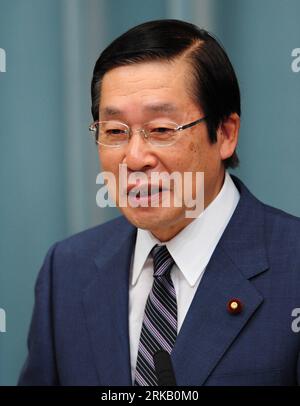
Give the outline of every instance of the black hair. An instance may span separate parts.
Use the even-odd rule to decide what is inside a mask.
[[[132,64],[157,60],[172,61],[183,55],[191,65],[194,81],[191,91],[192,98],[200,106],[205,114],[210,141],[214,144],[217,140],[217,130],[223,121],[233,113],[241,114],[239,85],[232,65],[224,49],[210,33],[190,23],[178,20],[165,19],[147,22],[134,27],[117,38],[103,51],[95,64],[91,86],[92,106],[92,114],[95,121],[99,119],[99,105],[101,86],[101,82],[105,73],[114,68]],[[225,167],[236,168],[240,162],[235,151],[232,156],[224,161]]]

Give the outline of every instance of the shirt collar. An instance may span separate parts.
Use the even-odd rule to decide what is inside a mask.
[[[150,231],[138,228],[137,233],[133,262],[132,275],[131,281],[132,285],[135,285],[141,273],[145,263],[153,247],[157,244],[162,244]]]
[[[213,252],[227,225],[238,203],[240,195],[228,172],[226,172],[224,182],[220,191],[216,197],[198,217],[173,238],[165,243],[176,264],[186,279],[190,286],[194,286],[207,265]],[[157,244],[162,244],[149,230],[138,229],[133,260],[131,283],[132,285],[136,284],[152,248]]]

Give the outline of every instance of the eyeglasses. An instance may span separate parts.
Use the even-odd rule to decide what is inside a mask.
[[[183,125],[179,125],[173,122],[158,120],[154,120],[143,125],[143,127],[137,130],[151,145],[159,147],[164,147],[173,145],[177,140],[181,131],[194,126],[204,121],[207,117],[206,116],[187,124]],[[97,121],[90,125],[89,129],[95,138],[96,143],[102,145],[109,147],[120,147],[128,143],[133,131],[129,126],[124,123],[116,121]]]

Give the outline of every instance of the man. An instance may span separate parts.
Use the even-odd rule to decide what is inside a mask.
[[[100,56],[95,66],[92,84],[92,111],[95,123],[90,127],[95,133],[103,169],[115,175],[117,187],[112,193],[124,216],[53,245],[47,256],[36,283],[36,300],[29,338],[29,354],[19,381],[20,385],[156,385],[160,383],[155,358],[161,349],[170,354],[177,385],[295,385],[300,383],[300,367],[299,362],[300,336],[292,324],[300,304],[300,223],[299,219],[259,202],[237,178],[229,175],[227,168],[239,165],[236,150],[240,120],[240,97],[236,77],[226,53],[210,34],[190,24],[173,19],[145,23],[130,30],[114,41]],[[188,202],[182,198],[179,205],[174,204],[176,192],[172,182],[166,190],[159,181],[149,197],[150,186],[139,179],[127,185],[126,194],[127,204],[131,197],[136,204],[120,205],[120,164],[126,167],[126,178],[136,174],[145,176],[149,182],[153,173],[186,174],[204,173],[204,211],[195,218],[186,216]],[[191,198],[198,197],[198,178],[193,175],[188,183]],[[163,206],[165,195],[171,197],[169,206]],[[141,186],[140,191],[132,196],[134,186]],[[155,206],[152,199],[161,204]]]

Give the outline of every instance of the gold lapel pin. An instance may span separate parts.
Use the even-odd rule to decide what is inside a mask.
[[[235,298],[233,299],[231,299],[227,304],[227,309],[229,313],[233,314],[237,314],[241,312],[243,307],[243,306],[240,300]]]

